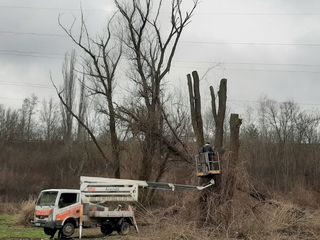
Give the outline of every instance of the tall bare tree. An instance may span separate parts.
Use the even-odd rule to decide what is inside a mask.
[[[140,109],[144,110],[143,118],[136,116],[137,111],[132,111],[126,107],[122,108],[122,112],[130,119],[135,119],[135,124],[143,134],[144,138],[143,145],[143,153],[142,162],[139,175],[139,179],[150,179],[152,173],[154,160],[161,158],[160,146],[163,144],[170,145],[163,137],[161,127],[163,123],[163,104],[160,98],[163,96],[162,89],[163,80],[170,70],[173,58],[175,54],[181,35],[183,31],[190,21],[198,2],[194,1],[190,11],[182,14],[182,0],[171,0],[170,19],[170,25],[166,34],[160,29],[159,16],[162,9],[163,0],[156,3],[151,0],[147,0],[141,1],[137,0],[131,1],[123,1],[115,0],[115,4],[121,15],[125,34],[123,38],[123,42],[126,48],[127,57],[131,65],[134,72],[130,76],[131,80],[138,86],[139,92],[139,96],[144,100],[140,102]]]
[[[20,109],[21,114],[20,125],[20,133],[22,137],[20,137],[24,140],[31,140],[33,134],[33,130],[34,124],[33,119],[32,119],[34,115],[36,110],[36,106],[38,102],[38,99],[36,95],[33,94],[29,97],[24,99],[21,110]]]
[[[40,118],[44,125],[45,139],[51,141],[49,140],[57,139],[58,137],[59,123],[59,116],[58,105],[54,103],[53,98],[50,98],[49,101],[43,100],[42,105],[42,109],[40,112]]]
[[[90,37],[82,12],[81,21],[81,28],[78,37],[72,32],[73,28],[69,29],[62,25],[59,17],[59,24],[66,33],[72,40],[83,52],[86,56],[86,60],[83,62],[84,72],[89,78],[86,87],[90,95],[101,96],[104,102],[100,104],[101,108],[98,110],[102,113],[107,114],[109,121],[108,125],[110,130],[114,176],[118,178],[120,177],[120,153],[119,140],[117,135],[115,109],[113,101],[113,94],[116,71],[122,54],[122,44],[113,40],[113,34],[111,30],[113,17],[108,22],[106,35],[95,40]],[[101,146],[92,132],[85,122],[81,114],[84,112],[79,112],[79,115],[74,112],[70,107],[68,111],[73,114],[81,125],[86,129],[98,148],[103,157],[107,160],[108,158],[104,153]],[[67,99],[62,99],[67,105]]]
[[[75,89],[76,78],[77,79],[75,68],[76,60],[76,54],[74,49],[70,54],[66,54],[62,70],[63,80],[63,84],[61,92],[66,104],[71,111],[73,111],[74,107],[75,95],[76,94]],[[73,122],[73,118],[71,113],[67,109],[62,106],[61,110],[62,114],[63,137],[68,146],[69,146],[72,140]]]
[[[86,119],[88,108],[88,99],[86,95],[87,91],[86,92],[85,73],[82,74],[82,79],[79,80],[80,86],[80,91],[78,107],[78,115],[80,120],[85,123],[88,120]],[[85,137],[85,130],[82,125],[78,122],[77,139],[78,141],[82,142],[86,140]]]

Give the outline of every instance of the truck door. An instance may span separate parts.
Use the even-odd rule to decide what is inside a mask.
[[[65,220],[68,219],[72,219],[77,220],[80,216],[80,210],[81,206],[79,193],[75,193],[63,192],[60,195],[58,203],[58,210],[56,216],[56,220],[60,222],[63,226]],[[74,222],[77,223],[77,221]]]

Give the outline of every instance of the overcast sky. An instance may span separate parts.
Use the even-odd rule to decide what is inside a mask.
[[[236,111],[242,111],[245,105],[254,105],[261,96],[265,95],[277,101],[294,100],[306,107],[320,108],[320,99],[319,95],[320,85],[320,1],[314,0],[240,0],[202,0],[196,11],[191,23],[185,30],[175,57],[172,71],[166,80],[173,89],[180,89],[187,93],[186,74],[196,69],[203,78],[201,84],[203,99],[209,101],[208,84],[217,86],[221,77],[228,78],[228,95],[230,107]],[[64,53],[75,47],[65,35],[56,22],[60,13],[65,24],[71,24],[73,16],[79,16],[80,0],[0,0],[0,103],[6,106],[17,107],[21,106],[22,100],[34,93],[41,99],[45,97],[56,96],[50,82],[49,74],[50,70],[56,83],[62,80],[61,69]],[[113,10],[113,0],[81,0],[89,30],[94,33],[100,33]],[[161,19],[165,22],[168,13],[164,12]]]

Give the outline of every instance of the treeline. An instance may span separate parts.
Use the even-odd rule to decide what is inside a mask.
[[[41,103],[39,103],[38,96],[33,95],[24,100],[21,108],[17,109],[10,108],[0,105],[0,137],[1,141],[12,142],[27,142],[43,140],[53,141],[62,140],[66,134],[59,105],[51,99],[49,101],[45,100]]]
[[[59,103],[54,103],[52,99],[48,101],[44,100],[40,103],[35,95],[24,100],[21,109],[11,109],[0,106],[0,144],[1,148],[0,157],[1,164],[0,179],[2,188],[1,195],[3,199],[12,201],[17,196],[25,198],[30,194],[35,194],[41,189],[49,187],[77,187],[80,175],[113,176],[113,163],[105,161],[86,132],[73,120],[71,135],[66,134],[63,113]],[[270,190],[291,191],[298,187],[314,189],[318,189],[320,185],[319,177],[320,171],[320,136],[319,132],[320,120],[319,115],[315,110],[311,111],[304,110],[297,104],[291,101],[279,103],[266,98],[261,100],[258,107],[243,115],[244,123],[241,130],[241,139],[240,158],[257,186]],[[179,133],[180,138],[191,156],[188,162],[176,155],[167,156],[166,162],[162,161],[156,162],[157,167],[151,178],[155,180],[161,180],[173,177],[175,181],[191,182],[190,176],[194,175],[192,155],[198,153],[192,130],[191,119],[188,109],[184,109],[182,104],[179,111],[171,112],[170,116],[184,126]],[[120,157],[121,167],[121,177],[135,179],[139,177],[139,169],[142,165],[143,153],[142,136],[132,134],[129,129],[121,128],[123,136],[120,141],[121,153]],[[106,155],[111,158],[111,140],[109,134],[98,129],[91,129],[98,135],[97,139],[101,144]],[[211,143],[215,136],[213,128],[208,129],[204,128],[204,134]],[[228,149],[228,129],[226,127],[224,145]],[[79,141],[79,135],[84,136],[83,140]],[[204,118],[210,118],[209,114]]]
[[[250,174],[258,180],[262,182],[272,189],[289,191],[295,188],[302,188],[306,187],[315,189],[319,189],[320,159],[320,136],[319,132],[320,128],[320,116],[318,110],[304,110],[298,104],[291,101],[283,102],[279,103],[269,99],[265,98],[260,101],[259,107],[255,111],[255,120],[250,120],[250,114],[247,115],[247,122],[242,131],[242,158],[246,161]]]

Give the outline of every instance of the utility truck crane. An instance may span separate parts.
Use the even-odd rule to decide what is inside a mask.
[[[82,228],[100,227],[101,232],[105,235],[108,235],[115,231],[122,235],[129,233],[130,226],[134,226],[137,232],[139,231],[134,215],[133,207],[130,204],[138,201],[139,188],[144,188],[175,191],[176,190],[192,190],[201,191],[215,184],[213,178],[202,186],[198,186],[135,180],[109,178],[87,177],[82,176],[80,179],[80,189],[53,189],[43,190],[40,194],[36,203],[33,226],[42,227],[45,233],[53,238],[58,229],[60,237],[69,237],[74,234],[75,228],[79,228],[79,237],[81,240]]]

